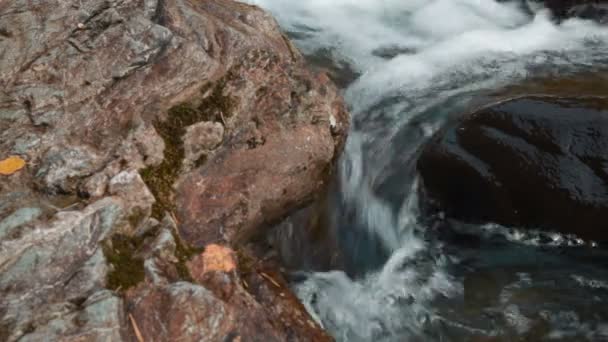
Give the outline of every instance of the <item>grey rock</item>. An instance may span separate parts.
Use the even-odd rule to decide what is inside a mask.
[[[146,235],[156,231],[160,223],[159,221],[151,217],[149,217],[141,224],[140,224],[133,234],[133,236],[140,238],[146,236]]]
[[[10,341],[16,340],[26,331],[49,324],[59,317],[63,317],[78,310],[69,300],[75,298],[87,298],[97,288],[103,285],[100,281],[105,280],[105,267],[100,265],[99,243],[115,229],[122,214],[123,202],[115,198],[105,198],[90,205],[81,211],[59,212],[53,221],[39,224],[33,229],[23,233],[18,239],[0,241],[0,312],[4,314],[0,321],[0,325],[11,326],[11,334],[6,338]],[[83,281],[78,278],[88,274],[94,274],[93,278],[84,276],[87,280]],[[75,286],[78,281],[82,286]]]
[[[35,151],[36,147],[40,145],[41,141],[41,137],[39,135],[31,133],[17,139],[14,144],[12,151],[13,154],[24,155],[28,155]]]
[[[19,341],[37,342],[38,341],[94,341],[98,342],[115,341],[121,341],[126,340],[126,334],[125,330],[126,322],[124,315],[123,300],[107,290],[101,290],[94,293],[76,310],[72,310],[66,315],[54,318],[45,325],[37,328],[34,332],[24,335]]]
[[[133,170],[127,170],[119,173],[110,180],[108,187],[109,194],[123,198],[125,202],[125,206],[126,214],[131,218],[135,218],[138,222],[150,215],[152,205],[156,200],[145,184],[137,171]]]
[[[38,218],[42,213],[41,208],[22,208],[17,210],[4,219],[0,221],[0,242],[5,237],[10,234],[12,230],[32,221]]]
[[[167,267],[178,262],[177,258],[175,257],[176,245],[175,239],[167,226],[167,220],[164,220],[162,228],[153,242],[150,249],[147,254],[144,265],[146,276],[154,285],[165,285],[170,283],[170,275],[167,275]]]
[[[59,147],[53,148],[47,152],[35,177],[39,178],[44,191],[52,193],[61,193],[68,194],[76,192],[79,182],[83,178],[92,174],[102,166],[103,160],[93,149],[83,146],[73,146],[75,147],[63,148]]]
[[[133,133],[133,140],[140,154],[143,158],[143,161],[146,166],[153,166],[158,165],[162,162],[164,155],[165,144],[163,140],[152,126],[140,125]]]
[[[186,133],[183,138],[184,143],[185,157],[187,165],[193,165],[203,155],[207,154],[221,144],[224,134],[224,127],[221,123],[215,122],[210,122],[204,121],[190,126],[186,129]]]
[[[109,180],[107,175],[105,173],[101,172],[95,174],[84,181],[84,182],[80,188],[80,194],[90,198],[97,198],[101,197],[105,194]]]

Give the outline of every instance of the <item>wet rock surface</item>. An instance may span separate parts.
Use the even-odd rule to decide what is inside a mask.
[[[504,225],[537,228],[575,234],[582,238],[604,241],[608,239],[605,225],[608,202],[608,175],[605,169],[607,161],[605,152],[608,147],[608,115],[605,98],[558,98],[546,97],[521,97],[486,107],[457,121],[439,133],[424,150],[418,162],[418,167],[423,179],[425,195],[434,201],[434,206],[449,216],[474,222],[496,222]]]
[[[25,160],[25,168],[0,176],[0,340],[129,341],[144,335],[146,341],[255,340],[329,340],[289,290],[276,264],[261,261],[244,247],[251,236],[264,235],[263,223],[277,221],[292,210],[307,203],[325,183],[331,166],[343,146],[349,122],[340,96],[326,76],[307,72],[303,58],[282,34],[271,17],[256,7],[229,1],[110,1],[50,1],[39,3],[20,0],[0,3],[0,160],[14,156]],[[234,263],[234,269],[210,269],[204,256],[212,242],[228,251],[217,258]]]

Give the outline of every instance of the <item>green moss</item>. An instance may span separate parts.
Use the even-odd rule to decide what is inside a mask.
[[[160,220],[166,211],[173,211],[174,205],[172,200],[173,194],[173,185],[181,170],[185,153],[182,138],[185,133],[186,127],[202,121],[223,121],[231,115],[234,102],[230,97],[222,94],[227,79],[223,79],[213,84],[201,88],[202,95],[209,94],[202,99],[198,105],[191,103],[183,103],[170,109],[166,120],[154,122],[154,126],[165,143],[164,159],[160,165],[149,167],[141,171],[141,176],[156,198],[156,202],[152,209],[152,216]],[[199,159],[196,166],[201,166],[207,159]]]
[[[117,291],[120,290],[126,290],[144,280],[145,275],[144,266],[144,262],[142,258],[136,256],[137,251],[141,248],[146,237],[135,238],[120,234],[116,234],[108,241],[104,242],[103,247],[103,251],[108,263],[113,267],[107,276],[107,285],[109,289]]]
[[[147,216],[146,212],[140,208],[135,208],[131,214],[127,219],[132,228],[136,229]]]
[[[33,333],[36,329],[36,328],[34,324],[35,323],[29,322],[25,327],[23,330],[23,331],[25,335]]]
[[[9,338],[14,330],[14,326],[13,326],[12,322],[4,321],[0,321],[0,341],[8,341]],[[1,317],[4,315],[0,316]]]
[[[255,259],[252,257],[245,251],[239,248],[236,249],[237,263],[237,268],[239,275],[246,276],[256,271],[255,267],[257,263]]]
[[[163,218],[167,212],[173,212],[175,208],[173,200],[173,186],[181,171],[185,153],[182,138],[186,132],[187,127],[202,121],[208,121],[221,122],[225,125],[225,120],[232,116],[234,101],[231,97],[223,95],[225,84],[235,76],[229,71],[226,76],[217,82],[207,84],[201,88],[202,99],[195,101],[180,104],[170,109],[165,120],[158,120],[153,123],[154,127],[165,142],[164,158],[161,164],[143,169],[140,173],[144,181],[155,197],[156,201],[152,208],[151,216],[159,220]],[[119,250],[109,254],[119,270],[110,275],[108,283],[125,288],[133,285],[134,280],[129,279],[128,272],[141,268],[143,273],[143,261],[133,257],[127,250],[132,250],[135,245],[121,253],[121,248],[128,246],[119,243]],[[191,248],[184,244],[176,233],[172,232],[176,245],[175,257],[179,260],[175,265],[179,278],[183,280],[193,281],[186,264],[193,256],[203,251]],[[207,160],[206,156],[202,156],[195,163],[196,167],[202,166]],[[135,221],[136,217],[128,219]]]
[[[187,246],[183,244],[179,236],[174,232],[172,232],[176,245],[175,257],[176,257],[178,261],[176,265],[175,264],[176,268],[179,278],[183,280],[192,282],[193,280],[186,263],[190,260],[196,255],[200,254],[203,250],[198,250]]]
[[[110,240],[103,243],[103,251],[109,264],[112,265],[112,269],[107,276],[107,287],[112,290],[117,291],[124,291],[138,284],[145,279],[144,260],[138,254],[141,250],[148,239],[152,238],[157,234],[158,230],[153,230],[140,237],[132,237],[120,234],[114,235]],[[200,254],[203,250],[187,247],[181,240],[174,230],[172,233],[176,245],[175,256],[178,261],[174,264],[176,268],[178,278],[181,280],[192,282],[193,280],[186,263],[196,255]]]
[[[195,163],[195,167],[197,167],[197,168],[205,164],[207,160],[208,159],[206,154],[204,154],[199,157]]]

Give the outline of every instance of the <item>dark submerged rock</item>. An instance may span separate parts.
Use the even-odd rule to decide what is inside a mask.
[[[608,23],[608,3],[604,0],[533,0],[528,2],[529,5],[543,5],[550,10],[554,17],[558,20],[562,20],[570,18],[577,18],[593,20],[603,24]]]
[[[448,216],[474,222],[495,222],[506,225],[546,229],[576,234],[580,237],[597,240],[607,240],[608,198],[608,101],[602,98],[576,98],[522,97],[489,106],[461,119],[436,135],[423,151],[417,165],[423,179],[425,195],[437,209],[444,210]]]

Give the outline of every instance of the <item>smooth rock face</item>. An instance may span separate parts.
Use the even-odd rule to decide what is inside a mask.
[[[608,101],[600,98],[581,98],[523,97],[490,106],[467,116],[438,134],[424,150],[418,162],[418,167],[423,179],[425,194],[450,216],[474,222],[497,222],[505,225],[538,228],[575,234],[585,239],[608,240],[608,232],[604,224],[608,218],[608,158],[605,152],[608,148]]]
[[[13,155],[25,160],[25,168],[0,178],[0,341],[30,340],[97,341],[137,340],[130,313],[140,325],[147,341],[201,340],[239,340],[230,329],[237,329],[243,340],[323,340],[328,338],[306,313],[285,284],[281,283],[282,296],[263,290],[275,286],[252,267],[245,277],[240,268],[227,278],[235,293],[227,299],[214,280],[205,283],[189,271],[187,265],[195,254],[188,244],[202,248],[215,241],[229,241],[233,250],[241,247],[235,237],[264,234],[261,223],[276,220],[309,200],[324,181],[345,140],[349,122],[342,101],[328,78],[307,72],[302,57],[280,31],[274,20],[259,8],[227,0],[192,1],[188,0],[53,0],[38,2],[15,0],[0,3],[0,161]],[[176,119],[175,114],[184,103],[196,105],[202,115],[194,120],[188,111]],[[130,276],[133,269],[145,279],[136,284],[108,284]],[[265,284],[249,288],[239,283],[247,277]],[[179,124],[174,131],[161,131],[165,121]],[[168,223],[173,217],[178,218],[178,226]],[[153,320],[163,316],[162,326]]]

